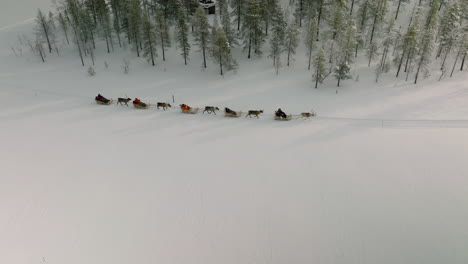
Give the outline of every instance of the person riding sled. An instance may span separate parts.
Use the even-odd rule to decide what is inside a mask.
[[[111,101],[100,94],[98,94],[95,98],[95,100],[105,103],[109,103],[107,102]]]
[[[147,105],[145,103],[141,102],[142,101],[138,98],[135,98],[135,100],[133,102],[134,105],[137,105],[142,107],[146,107]]]
[[[286,112],[285,114],[281,109],[280,107],[275,113],[276,116],[280,118],[284,118],[283,119],[287,118]]]
[[[189,106],[185,104],[181,104],[180,106],[182,110],[188,111],[191,110],[191,106],[190,108]]]
[[[229,114],[236,115],[238,114],[234,111],[226,107],[225,108],[225,112]]]

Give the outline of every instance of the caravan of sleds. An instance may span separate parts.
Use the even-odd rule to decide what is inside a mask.
[[[147,109],[150,107],[155,107],[158,109],[162,108],[165,111],[167,108],[172,107],[169,103],[159,102],[155,105],[142,102],[140,99],[136,98],[133,101],[129,98],[118,98],[117,104],[124,105],[128,106],[128,102],[132,101],[133,107],[140,109]],[[293,118],[293,114],[287,114],[279,108],[274,115],[274,119],[282,121],[288,121]],[[198,113],[202,109],[188,106],[186,103],[179,105],[182,113],[190,114],[194,114]],[[236,118],[241,117],[244,113],[241,111],[235,111],[225,107],[224,112],[226,117],[231,117]],[[99,94],[95,98],[96,103],[103,105],[110,105],[115,101],[112,99],[108,99]],[[263,113],[263,110],[249,110],[245,116],[250,118],[255,117],[259,118],[259,115]],[[217,107],[213,106],[205,106],[205,109],[201,112],[210,114],[212,113],[216,115],[216,111],[221,110]],[[312,112],[304,112],[297,117],[302,118],[308,118],[316,116],[316,112],[310,111]]]

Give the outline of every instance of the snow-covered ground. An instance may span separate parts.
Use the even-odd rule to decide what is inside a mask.
[[[123,75],[121,67],[123,55],[97,53],[96,76],[89,77],[72,49],[62,51],[62,57],[49,56],[47,64],[42,64],[26,50],[17,58],[10,49],[18,33],[29,30],[33,25],[29,22],[0,30],[0,95],[4,100],[0,107],[1,168],[0,179],[0,263],[124,264],[133,263],[197,264],[366,263],[444,263],[457,264],[468,263],[468,74],[457,71],[454,77],[437,82],[438,73],[416,85],[402,79],[395,83],[392,71],[376,84],[365,62],[354,67],[355,80],[346,80],[339,89],[330,77],[319,89],[314,89],[302,51],[289,69],[283,69],[277,77],[269,60],[259,59],[239,61],[240,69],[221,78],[214,64],[202,72],[199,54],[194,52],[187,67],[173,47],[167,61],[151,68],[143,59],[132,59],[130,75]],[[97,92],[109,97],[138,97],[149,103],[177,100],[173,106],[183,103],[201,107],[208,105],[238,109],[263,109],[266,113],[259,119],[251,118],[228,119],[221,115],[183,115],[174,107],[169,110],[137,110],[132,107],[97,105],[93,99]],[[314,109],[319,116],[310,120],[274,121],[272,114],[277,107],[296,114]]]

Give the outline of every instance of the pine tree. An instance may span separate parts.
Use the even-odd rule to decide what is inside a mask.
[[[317,88],[319,82],[322,83],[326,76],[326,71],[325,62],[326,58],[325,57],[325,53],[323,47],[317,51],[315,56],[314,59],[314,66],[315,70],[314,71],[313,78],[315,82],[315,88]]]
[[[369,3],[369,12],[371,17],[373,21],[371,29],[370,38],[370,43],[372,43],[373,42],[375,33],[379,30],[385,18],[386,13],[388,10],[388,0],[371,0]]]
[[[183,9],[179,7],[178,16],[177,31],[178,45],[182,52],[181,55],[183,56],[185,65],[187,65],[187,61],[189,56],[190,49],[190,45],[188,41],[188,26],[186,22],[186,17]]]
[[[295,21],[292,21],[288,26],[288,27],[285,34],[285,45],[284,49],[287,54],[287,65],[289,68],[290,64],[290,60],[296,52],[296,50],[299,44],[299,31],[297,25]]]
[[[383,49],[379,65],[377,67],[379,73],[386,72],[388,71],[390,66],[388,65],[387,60],[388,55],[390,48],[394,43],[397,35],[397,33],[394,29],[395,21],[393,18],[386,22],[387,26],[384,31],[384,38],[381,45]]]
[[[334,5],[332,9],[332,13],[329,20],[329,28],[331,37],[334,41],[336,38],[338,33],[342,31],[344,25],[345,15],[344,10],[345,12],[346,2],[343,0],[334,0]]]
[[[459,56],[463,55],[463,59],[462,61],[460,70],[462,71],[466,55],[467,55],[468,51],[468,32],[467,32],[462,36],[461,36],[457,44],[458,50],[455,61],[452,68],[450,77],[452,77],[454,70],[458,61]]]
[[[237,25],[237,30],[240,31],[241,25],[243,21],[242,22],[242,18],[244,15],[244,8],[245,3],[243,2],[246,0],[232,0],[231,3],[232,13],[230,14],[235,17],[234,21]]]
[[[439,6],[439,0],[433,0],[429,11],[427,15],[424,27],[424,31],[422,35],[422,38],[420,42],[420,49],[419,56],[415,78],[414,82],[416,85],[421,70],[425,70],[430,60],[430,56],[431,56],[434,44],[433,42],[436,29],[437,29],[437,13]]]
[[[83,25],[81,14],[81,6],[77,0],[65,0],[65,16],[70,25],[72,29],[75,42],[80,58],[82,66],[85,66],[83,57],[83,53],[85,49],[85,35],[82,31],[82,23]]]
[[[264,36],[262,28],[261,12],[261,8],[257,0],[249,0],[243,19],[242,29],[242,33],[244,40],[244,48],[248,50],[248,58],[252,57],[251,56],[251,52],[252,48],[256,54],[261,55],[261,48],[263,44],[264,40]]]
[[[285,29],[287,25],[284,17],[282,8],[279,5],[278,8],[274,10],[272,16],[271,20],[272,31],[272,35],[270,39],[270,45],[271,49],[269,57],[273,59],[273,65],[276,70],[277,75],[281,65],[280,58],[282,51],[283,53],[283,48],[285,40]]]
[[[398,1],[397,8],[395,14],[395,18],[393,19],[397,20],[401,7],[410,2],[408,1],[410,0],[396,0]]]
[[[169,27],[166,21],[163,10],[159,8],[157,9],[156,10],[156,32],[159,44],[161,45],[162,53],[162,58],[164,62],[165,60],[165,50],[166,48],[171,46],[171,44],[169,34]]]
[[[441,71],[444,67],[445,63],[447,57],[450,52],[459,32],[458,29],[460,25],[460,11],[457,1],[448,6],[445,10],[443,15],[441,19],[440,27],[439,45],[437,56],[438,57],[443,53],[445,53],[441,67]]]
[[[157,56],[156,43],[156,37],[154,29],[154,26],[148,14],[146,12],[143,16],[142,30],[143,46],[143,56],[149,61],[151,61],[153,67],[154,65],[155,67],[155,57]]]
[[[112,29],[112,25],[110,15],[110,11],[105,0],[97,0],[96,6],[97,12],[97,18],[101,26],[101,28],[102,34],[106,42],[107,51],[109,54],[111,49],[113,50]]]
[[[131,41],[132,41],[138,57],[140,56],[140,48],[139,50],[141,39],[140,41],[141,35],[141,30],[140,32],[142,21],[141,16],[141,12],[140,1],[138,0],[131,0],[129,9],[128,18],[128,32],[130,40]]]
[[[312,57],[313,49],[314,49],[316,40],[315,39],[317,31],[317,21],[316,19],[312,19],[309,23],[307,31],[306,38],[304,39],[307,51],[308,61],[308,70],[310,70],[311,66]]]
[[[398,77],[402,67],[404,60],[412,60],[417,53],[418,45],[417,38],[418,40],[418,32],[419,22],[411,25],[403,36],[401,41],[397,48],[398,52],[394,58],[394,61],[397,67],[396,77]]]
[[[233,44],[238,45],[234,31],[232,28],[231,21],[231,16],[228,10],[228,8],[227,4],[223,4],[225,5],[219,5],[220,17],[222,27],[224,31],[231,47]]]
[[[36,18],[37,28],[36,30],[39,35],[44,37],[46,39],[49,51],[49,53],[52,53],[52,48],[50,38],[50,30],[48,22],[47,24],[47,19],[40,9],[39,8],[37,14]]]
[[[49,39],[52,46],[55,50],[58,56],[60,55],[57,43],[57,39],[56,35],[57,28],[55,25],[55,19],[53,14],[51,13],[53,12],[49,12],[49,14],[47,22],[49,30]]]
[[[237,64],[231,55],[229,43],[223,29],[221,28],[213,28],[213,40],[211,46],[211,55],[214,61],[219,65],[220,69],[220,74],[223,75],[225,69],[229,70],[237,68]]]
[[[110,3],[113,15],[113,27],[116,33],[119,44],[119,47],[123,47],[122,46],[120,35],[122,30],[121,21],[121,1],[119,0],[110,0]]]
[[[69,43],[68,32],[68,23],[66,19],[64,17],[61,12],[60,12],[58,16],[58,20],[61,27],[63,31],[68,45],[71,43]]]
[[[345,60],[341,60],[335,68],[334,75],[338,82],[337,83],[338,88],[340,85],[340,81],[342,80],[349,79],[353,76],[350,75],[350,68],[349,64]]]
[[[210,32],[210,26],[204,9],[200,6],[196,9],[196,10],[194,18],[194,31],[195,41],[199,47],[202,52],[203,58],[203,67],[206,68],[206,50],[207,50],[209,46]]]

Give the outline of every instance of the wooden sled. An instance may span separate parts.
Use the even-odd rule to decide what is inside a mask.
[[[300,118],[306,118],[315,117],[316,115],[316,113],[312,111],[313,112],[304,112],[300,114]]]
[[[237,118],[241,116],[242,115],[242,111],[239,111],[235,113],[237,114],[229,113],[225,111],[225,117],[232,117]]]
[[[133,103],[133,105],[135,108],[142,109],[147,109],[149,105],[144,103],[140,103],[138,104]]]
[[[109,99],[109,101],[107,103],[102,101],[96,100],[95,100],[97,104],[105,105],[109,105],[113,103],[113,99]]]
[[[196,114],[199,110],[199,108],[189,108],[188,110],[181,108],[182,113],[191,114]]]
[[[280,117],[275,115],[274,118],[275,120],[284,121],[288,121],[292,119],[292,115],[287,115],[286,118]]]

